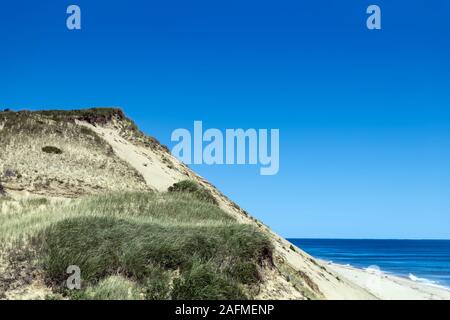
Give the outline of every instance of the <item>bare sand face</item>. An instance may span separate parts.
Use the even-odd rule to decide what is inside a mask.
[[[165,191],[174,183],[183,179],[185,177],[178,171],[169,169],[166,163],[163,162],[163,159],[157,151],[133,144],[129,141],[118,134],[116,130],[92,125],[84,122],[77,122],[77,124],[82,125],[89,128],[95,132],[107,142],[113,149],[116,155],[130,165],[143,176],[148,186],[150,186],[158,191]]]

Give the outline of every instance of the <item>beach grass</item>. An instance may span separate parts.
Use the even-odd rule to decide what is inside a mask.
[[[42,198],[17,201],[11,200],[1,200],[0,237],[4,253],[26,247],[35,253],[36,267],[42,272],[46,282],[58,296],[74,299],[247,299],[252,297],[256,288],[261,281],[261,266],[272,259],[272,245],[269,239],[250,225],[240,224],[214,204],[195,193],[181,191],[162,193],[140,192],[88,196],[77,199],[52,201]],[[69,291],[65,285],[66,269],[74,264],[81,269],[82,290]]]

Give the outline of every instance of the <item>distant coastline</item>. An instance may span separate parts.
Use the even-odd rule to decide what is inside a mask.
[[[330,269],[374,294],[377,298],[386,299],[450,299],[450,240],[374,240],[366,239],[362,240],[352,239],[287,239],[292,243],[318,259]]]
[[[327,267],[341,277],[343,277],[371,293],[378,299],[385,300],[450,300],[450,290],[447,288],[414,281],[410,279],[384,273],[374,273],[367,269],[362,269],[349,266],[341,265],[334,263],[328,263]]]

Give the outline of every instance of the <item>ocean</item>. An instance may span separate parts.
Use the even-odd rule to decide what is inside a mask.
[[[432,285],[443,286],[450,290],[450,240],[372,240],[340,239],[287,239],[292,243],[299,247],[314,257],[331,262],[344,265],[348,265],[359,268],[378,267],[382,272],[408,278],[414,281],[426,283]]]

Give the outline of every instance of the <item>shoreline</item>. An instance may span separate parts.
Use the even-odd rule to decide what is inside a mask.
[[[340,277],[344,278],[364,289],[377,298],[383,300],[450,300],[450,288],[445,287],[412,280],[401,276],[385,273],[381,270],[369,269],[363,269],[351,266],[339,264],[317,259],[325,266]]]

